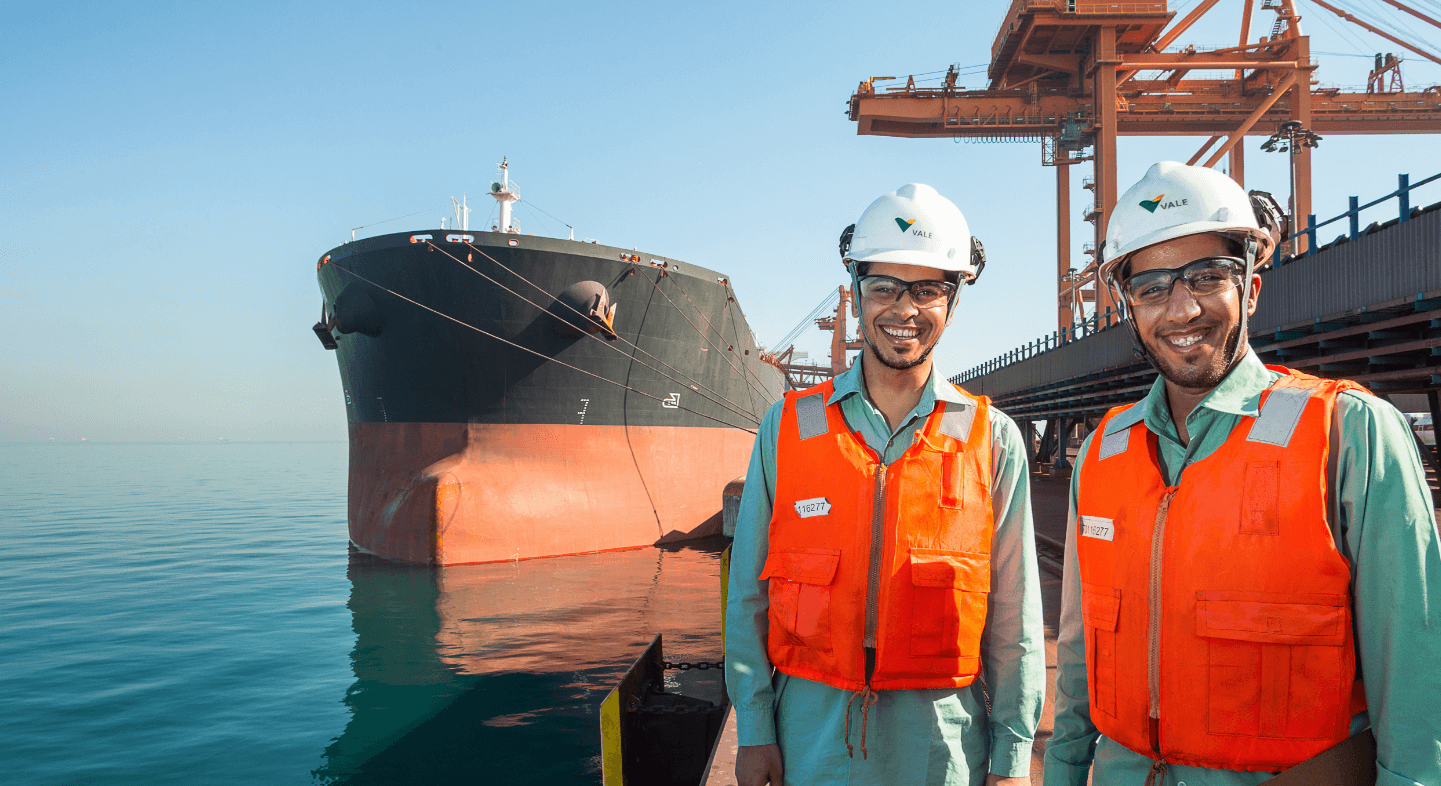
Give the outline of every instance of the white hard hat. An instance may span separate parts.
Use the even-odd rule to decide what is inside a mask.
[[[921,266],[956,272],[966,281],[974,280],[984,266],[984,252],[979,242],[971,236],[967,222],[959,209],[929,185],[910,183],[879,197],[866,209],[858,221],[842,235],[841,252],[844,263],[891,263]]]
[[[1110,216],[1097,279],[1110,289],[1139,356],[1161,369],[1143,342],[1117,274],[1129,256],[1144,248],[1173,239],[1198,234],[1222,234],[1243,244],[1245,268],[1240,295],[1242,304],[1250,302],[1253,273],[1265,264],[1282,235],[1283,219],[1278,205],[1269,193],[1254,191],[1248,194],[1233,179],[1210,168],[1165,161],[1156,164],[1120,198]],[[1232,368],[1248,350],[1244,339],[1235,346],[1226,367]],[[1247,308],[1240,309],[1239,336],[1249,336]]]
[[[1258,267],[1267,259],[1276,242],[1271,232],[1261,227],[1251,197],[1231,178],[1210,168],[1163,161],[1152,166],[1141,180],[1124,193],[1109,216],[1099,276],[1102,283],[1110,283],[1120,264],[1133,253],[1143,248],[1183,236],[1207,233],[1223,234],[1244,242],[1247,237],[1256,240],[1256,252],[1252,262]]]

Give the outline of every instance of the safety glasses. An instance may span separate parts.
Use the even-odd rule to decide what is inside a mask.
[[[1133,306],[1160,306],[1169,300],[1176,281],[1180,279],[1195,298],[1220,294],[1241,285],[1245,261],[1235,257],[1219,256],[1200,259],[1178,268],[1148,270],[1131,276],[1122,283],[1122,291]]]
[[[862,296],[878,304],[887,306],[896,304],[903,293],[909,292],[912,303],[918,308],[934,308],[945,304],[956,291],[956,287],[949,282],[932,280],[906,281],[885,275],[866,275],[859,278],[859,289]]]

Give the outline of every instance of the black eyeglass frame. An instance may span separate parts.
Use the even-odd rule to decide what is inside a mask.
[[[1224,290],[1220,289],[1210,292],[1198,292],[1192,283],[1192,277],[1201,271],[1217,270],[1223,267],[1232,271],[1231,281],[1232,287],[1239,287],[1245,275],[1246,260],[1236,257],[1221,255],[1197,259],[1177,268],[1155,269],[1133,274],[1120,283],[1120,289],[1131,307],[1153,307],[1167,303],[1174,292],[1174,287],[1177,280],[1184,281],[1192,297],[1199,298],[1219,294]],[[1132,283],[1141,277],[1156,278],[1161,274],[1165,275],[1165,296],[1152,303],[1141,302],[1132,292]],[[1219,261],[1225,261],[1225,266],[1213,264]],[[1189,276],[1186,271],[1194,271]]]
[[[918,308],[934,308],[951,302],[958,292],[958,287],[950,282],[937,280],[926,280],[908,281],[889,276],[877,274],[868,274],[857,277],[857,281],[861,296],[882,306],[891,306],[899,302],[902,293],[908,293],[913,304]],[[875,298],[865,291],[864,282],[869,279],[874,279],[890,281],[899,287],[895,299],[889,302]],[[945,293],[943,297],[923,302],[917,297],[916,288],[923,285],[934,287]]]

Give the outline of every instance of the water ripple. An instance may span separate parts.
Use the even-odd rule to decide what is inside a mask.
[[[0,630],[0,767],[15,784],[139,784],[434,783],[473,779],[479,771],[513,784],[598,781],[596,707],[646,642],[664,630],[668,655],[717,656],[718,607],[716,547],[642,551],[443,569],[399,565],[348,552],[345,531],[346,447],[343,443],[99,444],[0,444]],[[715,675],[693,675],[696,691],[719,695]]]

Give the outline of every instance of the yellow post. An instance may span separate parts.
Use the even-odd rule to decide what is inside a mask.
[[[721,624],[721,649],[723,657],[725,652],[726,614],[728,591],[728,581],[730,566],[731,546],[727,546],[720,557],[720,572]]]
[[[604,700],[600,708],[602,749],[602,786],[624,786],[622,761],[620,689],[611,690]]]

